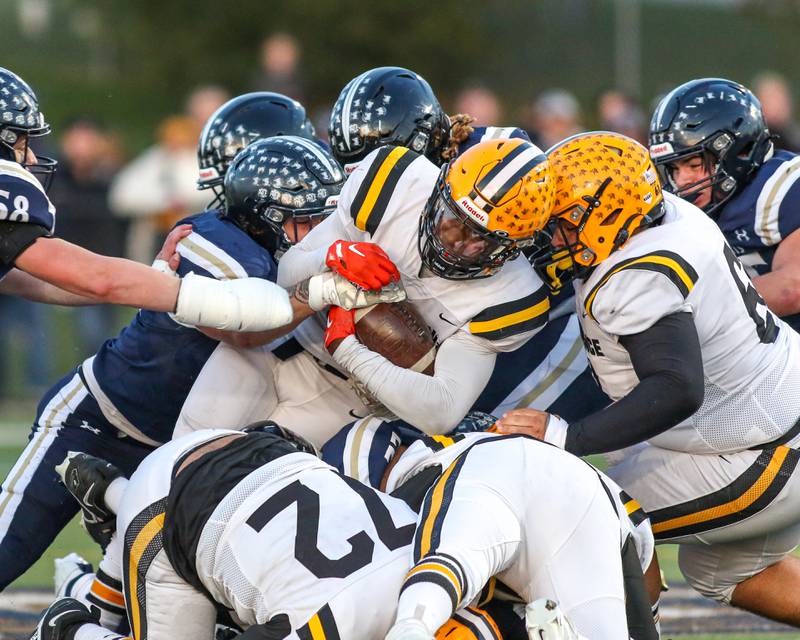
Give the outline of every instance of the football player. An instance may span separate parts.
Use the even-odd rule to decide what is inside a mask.
[[[355,337],[352,313],[334,308],[329,312],[323,347],[322,333],[297,337],[306,349],[321,359],[331,361],[352,376],[390,412],[427,433],[448,432],[459,423],[484,388],[494,368],[497,353],[519,348],[546,323],[549,303],[546,290],[519,252],[531,242],[551,207],[552,186],[543,153],[531,143],[517,139],[499,139],[478,143],[441,169],[406,147],[382,147],[371,153],[348,177],[335,212],[282,257],[278,281],[286,287],[327,269],[359,268],[370,278],[380,278],[362,247],[374,241],[383,249],[398,269],[408,297],[437,337],[438,346],[433,376],[401,368],[361,344]]]
[[[670,193],[664,193],[646,148],[619,134],[596,132],[571,137],[548,151],[557,183],[555,213],[551,222],[552,248],[539,264],[543,271],[555,264],[563,277],[573,277],[587,357],[603,388],[616,401],[606,409],[571,423],[530,409],[513,412],[499,420],[499,430],[531,432],[577,455],[622,450],[607,473],[641,504],[650,517],[656,541],[680,544],[679,564],[689,583],[703,595],[791,624],[800,625],[795,595],[800,579],[800,560],[789,555],[800,540],[800,451],[800,336],[767,308],[718,226],[698,208]]]
[[[133,640],[152,638],[212,638],[219,609],[227,611],[234,623],[245,629],[243,638],[381,638],[392,623],[396,595],[410,564],[409,550],[417,517],[405,503],[341,475],[318,458],[308,442],[270,426],[245,431],[205,430],[174,440],[149,456],[129,481],[121,480],[123,496],[116,498],[118,530],[101,565],[111,568],[114,556]],[[67,598],[56,601],[44,614],[33,636],[39,640],[110,639],[122,637],[97,624],[97,616],[78,600]],[[101,461],[77,454],[64,463],[64,477],[82,476],[72,489],[83,495],[91,482],[93,496],[112,486],[93,472]],[[487,640],[499,637],[494,623],[479,610],[466,610],[448,631],[468,629],[474,621],[491,626],[468,637]],[[123,602],[121,594],[110,594],[104,584],[116,582],[101,570],[91,593]],[[364,601],[382,605],[363,609]]]
[[[447,115],[442,109],[431,87],[421,76],[410,70],[398,67],[382,67],[369,70],[352,79],[342,90],[333,108],[329,124],[329,136],[332,152],[348,174],[371,152],[380,147],[390,145],[403,146],[423,155],[436,165],[442,166],[479,142],[500,138],[518,138],[529,140],[526,132],[514,127],[474,126],[474,119],[467,114]],[[582,346],[577,318],[574,314],[572,287],[567,284],[558,295],[551,296],[551,310],[548,323],[535,338],[514,351],[500,353],[490,380],[472,408],[497,415],[517,406],[530,406],[559,414],[567,419],[577,418],[606,406],[610,402],[592,377]]]
[[[383,147],[373,152],[348,178],[335,211],[281,258],[278,281],[287,287],[329,270],[367,288],[379,287],[400,277],[408,296],[437,335],[440,344],[434,377],[399,368],[355,341],[352,317],[335,310],[326,335],[323,322],[314,317],[300,325],[284,344],[246,351],[222,347],[207,364],[180,413],[176,434],[217,425],[231,429],[267,417],[301,434],[319,447],[354,417],[370,413],[346,380],[350,375],[365,386],[370,395],[420,428],[450,430],[458,424],[486,384],[498,352],[517,348],[545,324],[549,305],[546,289],[518,253],[539,227],[550,208],[550,184],[542,152],[524,140],[501,139],[479,143],[442,170],[423,157],[404,147]],[[343,345],[332,358],[323,343]]]
[[[52,471],[70,449],[103,455],[129,475],[149,451],[172,438],[177,415],[198,374],[219,343],[204,333],[175,321],[169,314],[140,311],[128,327],[55,385],[40,402],[30,442],[7,477],[0,493],[0,590],[7,586],[36,560],[75,513],[75,505]],[[303,234],[319,219],[329,214],[343,181],[343,173],[329,153],[311,140],[286,135],[255,142],[236,156],[225,178],[225,207],[186,218],[193,232],[178,243],[180,257],[179,276],[194,271],[214,278],[230,279],[248,276],[275,280],[273,251]],[[332,274],[325,274],[319,287],[313,281],[311,301],[327,296],[316,308],[332,302],[346,305],[371,304],[377,301]],[[292,304],[299,316],[312,314],[308,294],[300,300],[294,294]],[[269,333],[256,336],[265,341],[271,339]],[[348,303],[343,294],[353,294]],[[269,171],[278,166],[275,177]]]
[[[800,330],[800,266],[794,258],[800,250],[800,159],[793,153],[775,148],[774,137],[770,135],[758,100],[752,92],[738,83],[723,79],[707,78],[687,82],[667,94],[658,105],[650,124],[650,154],[661,174],[665,188],[703,209],[718,225],[768,307],[796,330]]]
[[[421,438],[404,422],[367,417],[344,427],[322,448],[322,459],[347,475],[405,500],[419,515],[413,551],[415,567],[410,571],[401,595],[396,637],[405,637],[401,628],[422,630],[420,637],[430,636],[457,608],[476,599],[484,607],[496,585],[492,575],[529,603],[542,597],[556,600],[580,633],[590,637],[629,637],[623,634],[627,608],[628,632],[633,639],[658,638],[643,582],[643,573],[653,557],[653,536],[645,512],[609,478],[586,463],[531,438],[490,433],[465,433]],[[625,598],[603,599],[612,594],[620,595],[623,570],[625,574]]]
[[[221,282],[195,274],[179,279],[132,261],[98,255],[53,237],[56,210],[45,193],[56,167],[56,160],[36,157],[30,145],[31,139],[49,134],[50,130],[31,87],[13,72],[0,67],[0,279],[0,291],[54,304],[81,304],[114,303],[173,313],[179,321],[189,324],[236,330],[261,330],[285,324],[292,318],[287,294],[271,283],[257,279],[243,279],[238,282]],[[41,176],[45,186],[36,178]]]

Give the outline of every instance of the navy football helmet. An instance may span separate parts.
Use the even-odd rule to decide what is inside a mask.
[[[197,183],[197,189],[212,189],[217,197],[212,205],[221,203],[223,197],[222,188],[224,177],[229,165],[241,150],[254,141],[272,136],[291,135],[312,139],[316,136],[314,127],[306,115],[306,110],[300,103],[282,94],[269,92],[254,92],[238,96],[223,104],[209,119],[202,131],[198,147],[199,176]]]
[[[427,157],[437,165],[441,164],[440,152],[448,139],[450,124],[430,86],[422,77],[412,71],[399,67],[381,67],[366,71],[349,82],[341,92],[332,110],[329,126],[329,138],[334,156],[345,168],[360,161],[376,148],[391,145],[404,146]]]
[[[772,155],[771,137],[762,113],[760,103],[753,93],[739,83],[719,78],[705,78],[687,82],[668,93],[661,101],[652,117],[649,136],[650,153],[666,189],[687,200],[694,201],[702,190],[711,187],[711,202],[703,208],[710,216],[747,183],[753,174]],[[671,163],[699,154],[710,168],[710,175],[703,180],[678,188],[671,175]]]
[[[297,225],[303,223],[312,227],[331,213],[335,208],[344,180],[344,173],[332,155],[316,141],[294,136],[276,136],[254,142],[240,152],[227,170],[224,180],[225,215],[278,258],[297,240]],[[294,233],[288,235],[285,223],[291,220],[294,224]]]
[[[31,172],[40,176],[46,189],[57,166],[57,160],[44,156],[37,156],[37,164],[29,164],[25,161],[30,138],[48,135],[51,129],[39,107],[38,100],[32,88],[16,74],[4,68],[0,68],[0,159],[16,162],[14,146],[20,138],[24,136],[25,146],[22,165]]]

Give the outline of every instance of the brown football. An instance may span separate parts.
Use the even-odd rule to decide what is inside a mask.
[[[407,301],[396,303],[382,303],[357,310],[354,317],[356,336],[361,343],[371,350],[382,355],[395,365],[429,375],[433,375],[436,346],[432,332],[416,309]]]

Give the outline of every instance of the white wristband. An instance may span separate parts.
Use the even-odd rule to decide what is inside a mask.
[[[155,259],[151,266],[153,268],[165,274],[173,276],[177,276],[177,274],[169,265],[168,261],[161,259]]]
[[[275,283],[259,278],[245,278],[223,281],[189,273],[182,280],[174,317],[179,323],[235,331],[263,331],[287,325],[292,321],[293,313],[288,293]]]
[[[567,422],[558,416],[550,413],[548,419],[546,426],[546,430],[544,436],[544,441],[554,445],[561,449],[564,449],[568,426],[569,426]]]

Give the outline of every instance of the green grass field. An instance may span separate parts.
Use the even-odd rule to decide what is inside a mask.
[[[76,517],[58,537],[45,554],[34,566],[13,584],[11,588],[53,589],[53,559],[74,551],[96,565],[101,556],[99,549],[81,528]],[[16,408],[4,413],[4,420],[0,421],[0,477],[5,478],[25,444],[30,423],[23,409]],[[659,561],[668,581],[672,586],[684,583],[677,565],[677,548],[673,545],[658,546]],[[693,640],[758,640],[783,639],[794,637],[786,634],[763,633],[759,634],[722,634],[679,636]]]

